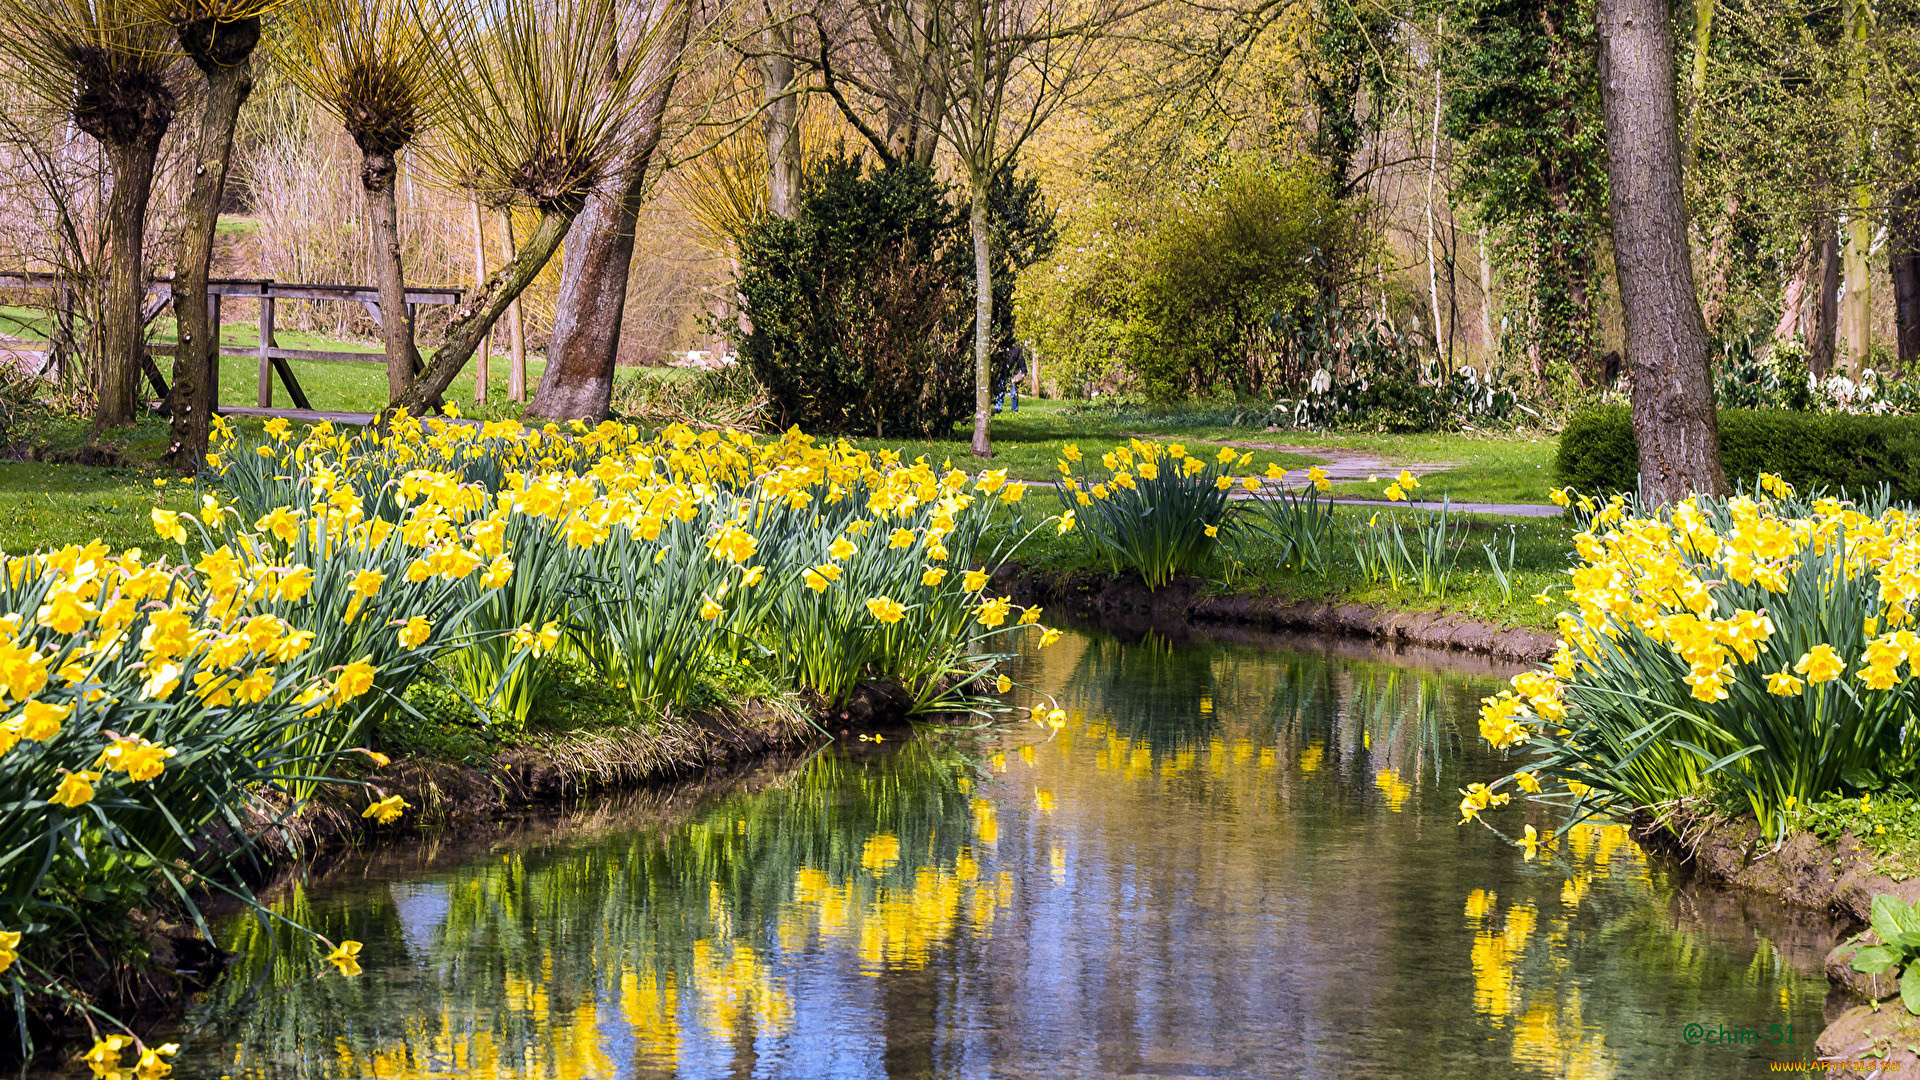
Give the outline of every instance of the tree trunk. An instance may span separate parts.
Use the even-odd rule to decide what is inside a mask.
[[[794,214],[793,202],[799,180],[798,97],[788,92],[794,77],[794,63],[785,55],[769,55],[762,58],[763,94],[766,104],[763,120],[768,170],[769,212],[778,217],[789,218]]]
[[[390,402],[397,402],[407,393],[422,366],[406,296],[405,276],[397,220],[396,190],[397,163],[391,153],[370,150],[362,154],[361,182],[366,195],[380,319],[380,330],[386,362]]]
[[[213,374],[218,361],[218,330],[211,320],[209,289],[212,255],[238,115],[252,88],[251,55],[260,35],[258,18],[223,23],[196,23],[180,28],[180,41],[206,77],[205,98],[192,158],[193,178],[183,215],[183,228],[173,285],[177,345],[173,369],[171,437],[166,459],[175,467],[189,473],[197,472],[207,453],[211,416],[216,406]]]
[[[474,231],[473,244],[475,277],[473,292],[477,295],[485,280],[484,229],[479,199],[476,195],[471,202],[472,220]],[[484,340],[479,344],[475,378],[475,403],[484,405],[488,399],[491,349],[489,340]]]
[[[1500,347],[1496,330],[1494,284],[1492,260],[1486,232],[1482,230],[1478,235],[1479,241],[1478,246],[1479,260],[1478,273],[1481,292],[1481,330],[1482,344],[1485,351],[1482,361],[1487,373],[1491,373],[1499,355]]]
[[[517,298],[509,305],[507,313],[509,349],[508,396],[511,401],[524,402],[526,366],[524,309]],[[503,210],[502,254],[510,260],[515,250],[513,212],[509,209]]]
[[[1844,299],[1841,321],[1845,365],[1850,374],[1857,376],[1868,361],[1872,342],[1872,318],[1870,256],[1874,229],[1871,214],[1874,198],[1872,186],[1858,185],[1853,190],[1845,227],[1845,243],[1841,262],[1844,279]]]
[[[107,428],[132,424],[135,418],[135,397],[145,349],[141,311],[146,284],[142,248],[145,222],[160,136],[131,144],[108,144],[104,147],[112,177],[103,226],[102,258],[104,283],[92,381],[96,399],[94,438],[98,438]]]
[[[609,415],[643,180],[637,176],[630,182],[590,196],[575,229],[575,242],[566,246],[554,324],[544,374],[527,414],[538,419],[600,421]]]
[[[403,407],[418,415],[440,400],[453,380],[515,299],[530,285],[560,247],[579,210],[545,207],[534,230],[512,261],[490,276],[476,295],[460,307],[449,324],[444,341],[404,396],[391,404],[390,408]]]
[[[1904,371],[1913,371],[1920,362],[1920,185],[1906,184],[1895,189],[1890,200],[1887,242],[1891,272],[1899,366]]]
[[[1627,361],[1633,376],[1632,409],[1643,496],[1656,505],[1697,493],[1722,494],[1727,490],[1719,452],[1706,330],[1694,286],[1686,222],[1674,88],[1675,75],[1670,0],[1600,0],[1596,7],[1601,93],[1605,125],[1613,237],[1624,318]]]
[[[991,371],[992,323],[992,299],[989,236],[986,201],[986,179],[983,175],[975,178],[972,187],[970,222],[974,251],[976,296],[974,340],[975,396],[975,419],[971,450],[974,456],[984,458],[993,456],[989,438],[989,426],[992,409]]]
[[[541,383],[526,412],[529,417],[597,422],[609,416],[639,211],[647,189],[648,171],[662,134],[665,111],[671,100],[677,73],[671,68],[661,75],[640,119],[640,137],[629,177],[591,195],[575,228],[575,241],[565,249],[554,324]],[[674,28],[683,44],[688,27],[684,20]]]
[[[1723,215],[1713,232],[1704,260],[1707,277],[1702,302],[1703,320],[1710,334],[1717,329],[1725,309],[1728,290],[1728,277],[1732,260],[1729,249],[1741,207],[1738,194],[1730,194],[1723,205]]]
[[[1451,371],[1452,359],[1447,340],[1443,338],[1438,282],[1438,267],[1435,250],[1435,193],[1440,153],[1440,129],[1443,105],[1440,62],[1437,56],[1432,61],[1434,69],[1433,88],[1433,113],[1425,206],[1426,252],[1431,319],[1431,336],[1436,356],[1440,358],[1443,370]],[[1444,40],[1445,23],[1443,12],[1439,17],[1436,40]]]
[[[1817,378],[1825,378],[1831,371],[1836,356],[1841,262],[1836,220],[1824,215],[1815,220],[1818,238],[1812,276],[1813,290],[1807,301],[1807,315],[1803,321],[1807,327],[1808,370]]]

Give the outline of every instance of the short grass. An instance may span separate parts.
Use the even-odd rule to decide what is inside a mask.
[[[1283,441],[1318,450],[1359,453],[1388,459],[1396,470],[1400,464],[1451,462],[1457,467],[1422,476],[1418,495],[1425,499],[1449,498],[1456,502],[1545,504],[1556,483],[1553,478],[1553,458],[1557,448],[1557,437],[1535,432],[1519,434],[1466,434],[1377,435],[1300,433]],[[1383,472],[1382,483],[1349,483],[1335,486],[1334,495],[1378,498],[1392,472]]]
[[[378,362],[288,360],[288,364],[315,410],[375,413],[388,402],[385,367]],[[257,404],[258,366],[254,360],[225,357],[221,362],[220,399],[223,404],[252,407]],[[295,331],[276,331],[275,338],[283,348],[362,353],[377,357],[382,351],[377,343],[340,339]],[[506,394],[510,357],[498,352],[489,359],[489,406],[514,413]],[[222,325],[221,340],[224,348],[251,349],[258,346],[258,326],[252,322],[229,322]],[[474,364],[470,365],[455,381],[447,397],[464,410],[474,404]],[[526,363],[528,395],[534,391],[544,370],[544,359],[529,356]],[[293,401],[276,376],[273,380],[273,406],[291,409]],[[167,373],[171,365],[163,361],[159,366]],[[161,327],[170,336],[171,327]]]
[[[108,468],[37,463],[0,463],[0,551],[13,554],[99,539],[116,551],[139,547],[153,554],[172,547],[155,537],[149,514],[156,505],[187,510],[198,496],[193,486],[173,480],[157,488],[153,480],[166,478],[153,471],[134,468]]]
[[[989,429],[995,457],[983,463],[971,456],[971,425],[957,425],[952,435],[943,439],[911,440],[856,438],[849,441],[863,449],[898,451],[908,462],[923,455],[936,465],[949,460],[964,468],[1006,469],[1011,478],[1030,481],[1059,479],[1058,464],[1062,450],[1071,443],[1088,452],[1098,453],[1127,442],[1127,434],[1118,426],[1076,413],[1063,401],[1029,400],[1018,411],[996,414]],[[1231,427],[1202,427],[1176,433],[1155,433],[1153,438],[1182,442],[1191,453],[1211,453],[1240,433]],[[1270,463],[1297,470],[1319,460],[1309,455],[1253,449],[1254,460],[1247,470],[1261,473]]]

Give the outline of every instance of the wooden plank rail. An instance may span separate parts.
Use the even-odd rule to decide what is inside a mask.
[[[275,279],[209,279],[208,295],[254,298],[292,299],[370,303],[378,304],[378,289],[369,286],[279,282]],[[465,290],[448,287],[413,287],[406,290],[406,302],[410,304],[443,305],[459,303]],[[51,288],[58,284],[59,275],[45,273],[0,273],[0,288]],[[150,287],[170,296],[170,278],[155,278]]]
[[[256,359],[258,366],[256,407],[246,412],[273,411],[273,377],[277,375],[301,412],[312,412],[312,406],[289,365],[288,360],[329,362],[386,363],[384,351],[371,353],[283,348],[278,345],[275,332],[277,301],[286,300],[361,303],[378,323],[383,320],[377,289],[370,286],[280,282],[274,279],[209,279],[208,301],[211,330],[218,341],[223,298],[250,299],[260,302],[258,343],[252,350],[218,349],[208,378],[214,407],[219,410],[220,359]],[[412,320],[416,305],[451,305],[460,303],[466,292],[458,288],[420,287],[405,290],[406,318]],[[0,273],[0,288],[49,289],[60,284],[60,275],[35,272]],[[169,393],[151,356],[176,354],[177,343],[149,343],[142,365],[163,400]],[[153,279],[145,309],[150,309],[149,322],[172,297],[171,278]]]

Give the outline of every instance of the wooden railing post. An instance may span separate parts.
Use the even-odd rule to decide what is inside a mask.
[[[270,285],[263,282],[260,303],[257,350],[258,363],[257,390],[257,407],[272,408],[274,371],[269,351],[274,340],[275,300],[269,293]]]
[[[206,346],[209,352],[207,382],[208,407],[210,412],[218,412],[220,401],[220,357],[222,296],[216,292],[208,295],[209,313],[210,341]]]

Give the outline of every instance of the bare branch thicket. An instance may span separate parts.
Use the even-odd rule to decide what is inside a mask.
[[[144,247],[148,236],[148,210],[160,148],[184,93],[182,64],[167,28],[148,19],[131,0],[13,0],[0,8],[0,53],[9,61],[16,87],[100,143],[111,179],[101,214],[99,317],[93,328],[91,384],[95,395],[95,431],[132,422],[144,350],[144,326],[140,313],[147,279]]]

